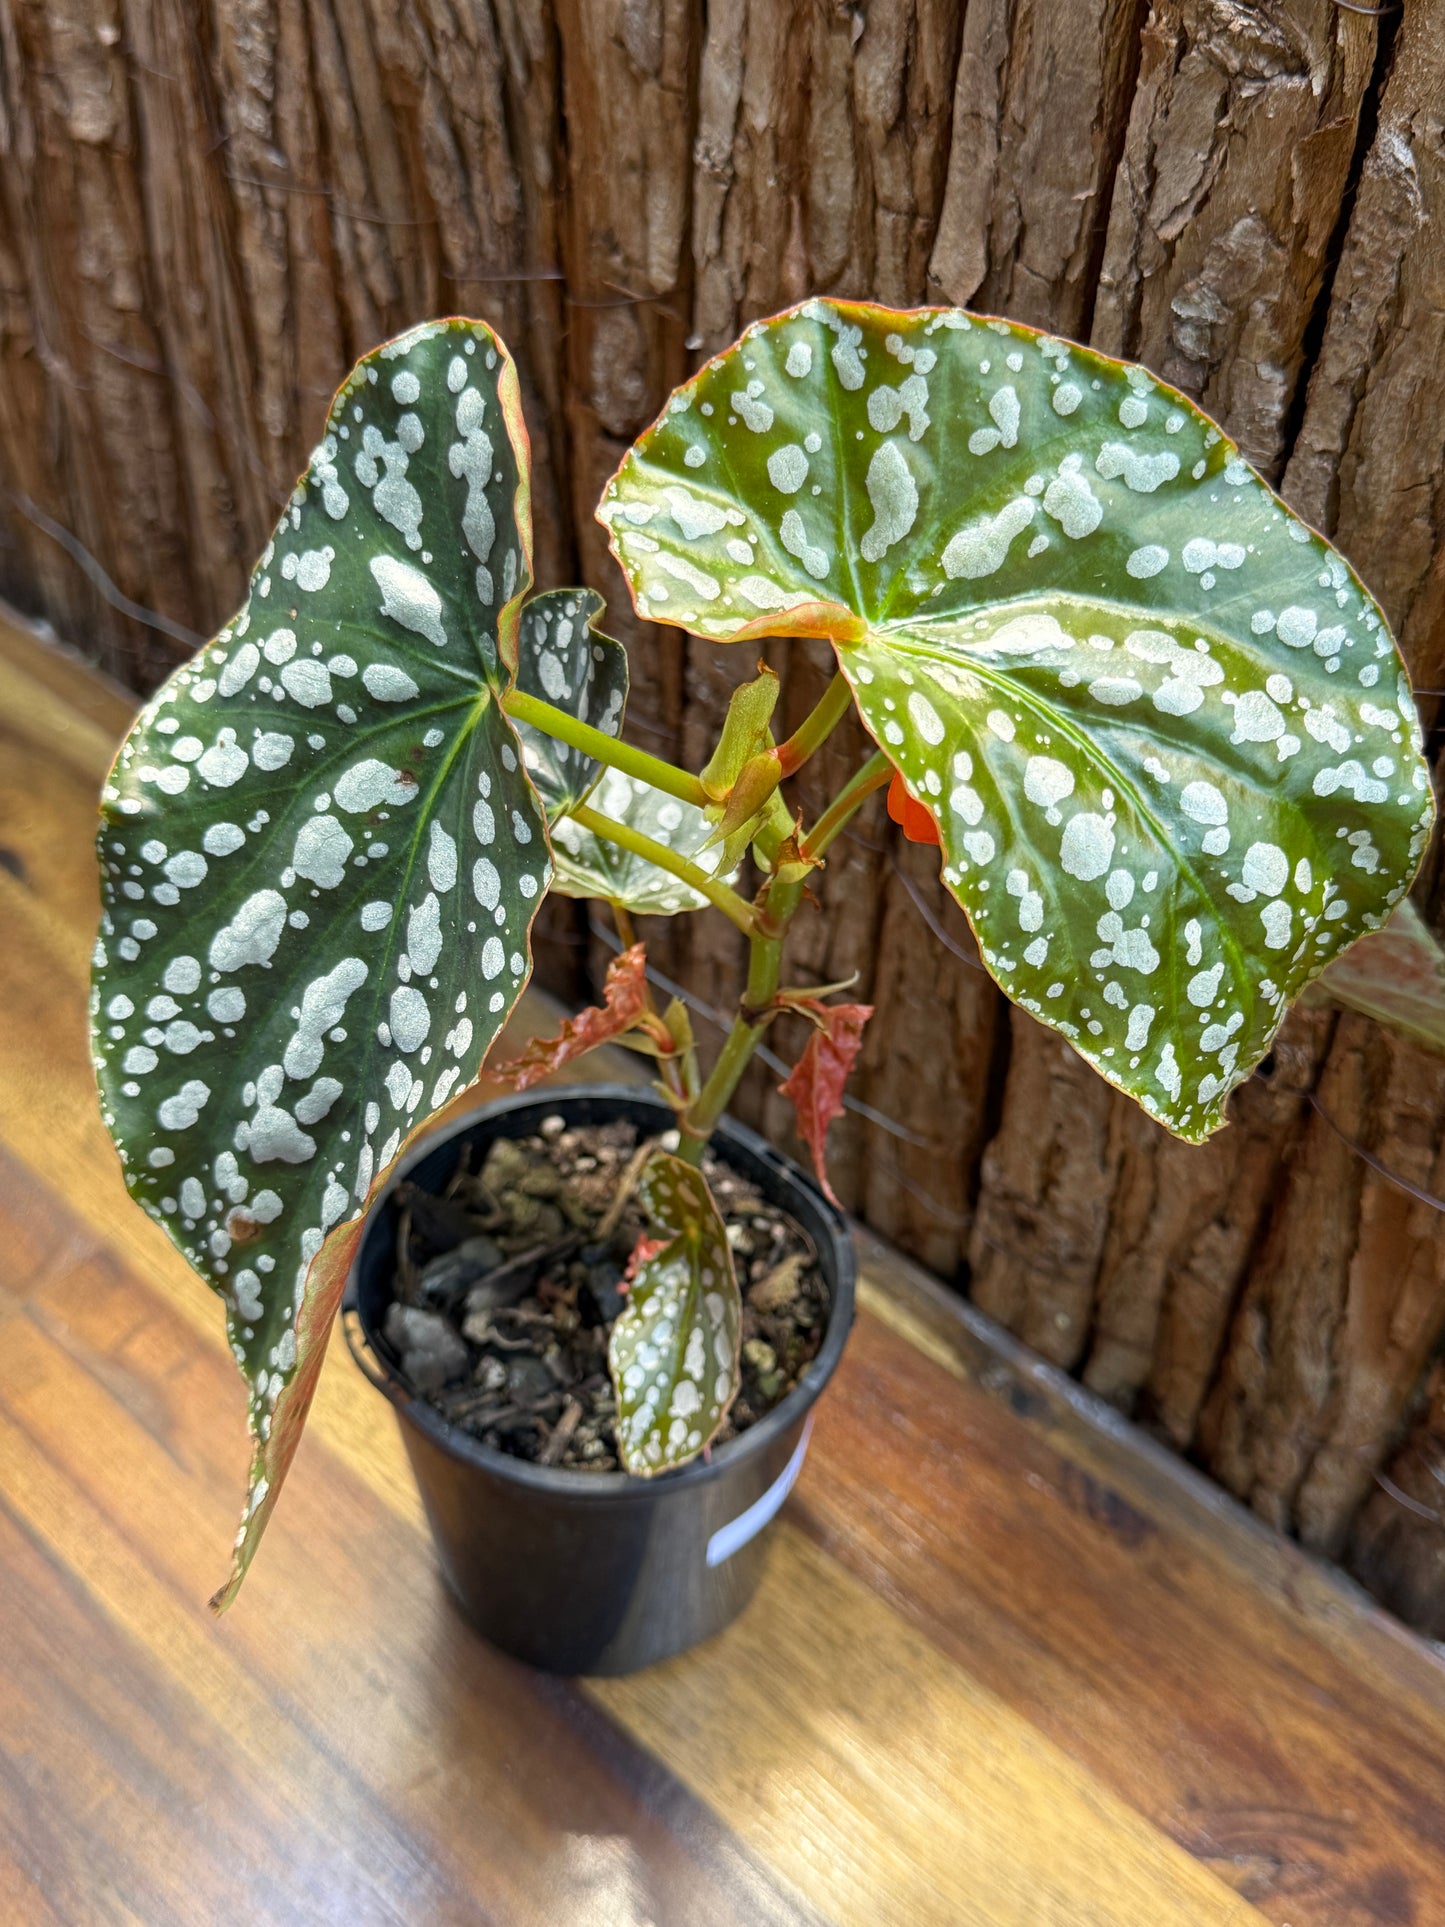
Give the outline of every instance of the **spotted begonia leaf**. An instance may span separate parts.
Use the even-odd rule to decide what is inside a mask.
[[[1333,1004],[1368,1015],[1377,1022],[1436,1051],[1445,1053],[1445,950],[1410,898],[1400,902],[1383,928],[1367,934],[1331,962],[1306,993],[1310,1003]]]
[[[648,1477],[687,1462],[712,1440],[730,1405],[738,1383],[741,1304],[725,1228],[701,1170],[677,1157],[659,1150],[646,1162],[638,1192],[652,1232],[633,1270],[627,1306],[613,1327],[608,1358],[617,1398],[617,1434],[621,1459],[628,1470]]]
[[[516,686],[614,738],[620,734],[628,689],[628,662],[623,646],[594,627],[604,607],[602,597],[592,590],[572,588],[545,592],[533,598],[521,612]],[[592,757],[524,722],[517,722],[528,772],[546,808],[549,824],[588,796],[603,767]]]
[[[556,893],[587,899],[605,899],[637,914],[668,915],[705,908],[707,899],[682,879],[588,830],[568,816],[553,825],[553,845],[556,869],[552,887]],[[709,876],[717,875],[726,854],[721,846],[706,847],[715,830],[702,811],[617,770],[609,769],[588,800],[593,809],[646,835],[694,863]]]
[[[1226,1094],[1264,1053],[1289,1001],[1349,940],[1378,925],[1409,885],[1434,811],[1410,690],[1382,613],[1332,546],[1297,520],[1204,414],[1146,372],[1019,326],[941,309],[910,313],[815,300],[753,328],[685,385],[624,460],[598,508],[641,614],[724,642],[782,633],[830,638],[866,725],[940,830],[944,879],[970,918],[987,966],[1004,989],[1180,1135],[1197,1141],[1220,1123]]]
[[[450,321],[426,325],[368,355],[337,394],[321,441],[254,573],[243,611],[157,692],[124,741],[102,798],[103,916],[94,972],[93,1035],[104,1109],[133,1194],[225,1301],[232,1348],[248,1383],[255,1450],[250,1498],[224,1603],[241,1582],[300,1433],[365,1203],[411,1134],[471,1078],[530,974],[529,929],[550,875],[545,820],[500,700],[515,662],[518,610],[531,576],[527,452],[513,364],[485,325]]]

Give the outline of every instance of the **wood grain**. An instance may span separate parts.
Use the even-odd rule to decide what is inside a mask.
[[[966,11],[954,102],[947,188],[928,274],[941,298],[1082,338],[1087,335],[1096,294],[1109,203],[1138,68],[1141,9],[1135,0],[1093,0],[1093,4],[1062,7],[1037,0],[973,0]]]
[[[1143,360],[1224,423],[1249,459],[1272,477],[1282,466],[1288,415],[1306,355],[1306,334],[1344,198],[1373,67],[1378,28],[1374,16],[1343,11],[1330,0],[1278,0],[1264,8],[1202,0],[1161,0],[1144,27],[1138,80],[1112,203],[1091,339],[1098,348]]]
[[[704,760],[729,693],[755,660],[636,622],[591,516],[603,478],[676,381],[751,318],[818,290],[901,303],[963,299],[1137,357],[1202,400],[1380,593],[1420,682],[1445,685],[1444,179],[1441,139],[1445,0],[1371,14],[1323,0],[938,0],[436,0],[400,9],[371,0],[75,0],[0,0],[0,588],[140,689],[228,616],[340,375],[375,340],[437,310],[484,311],[517,352],[534,449],[538,579],[547,586],[584,576],[605,592],[635,665],[629,727],[647,748]],[[1316,1015],[1290,1020],[1268,1080],[1234,1099],[1232,1128],[1209,1148],[1188,1150],[1087,1074],[1058,1039],[1000,1000],[931,864],[900,842],[876,802],[836,847],[792,949],[799,979],[855,977],[877,1012],[831,1156],[840,1191],[871,1223],[1294,1533],[1338,1553],[1427,1401],[1422,1374],[1445,1310],[1430,1221],[1357,1171],[1326,1198],[1314,1186],[1325,1087],[1350,1138],[1415,1173],[1445,1119],[1445,1076],[1432,1061]],[[645,928],[654,962],[708,1007],[726,1006],[742,982],[739,936],[714,914]],[[575,905],[549,901],[538,923],[539,974],[574,1002],[599,981],[605,952]],[[1388,1596],[1418,1598],[1408,1514],[1380,1533],[1361,1571]],[[820,650],[772,649],[792,723],[823,686]],[[781,1140],[789,1128],[775,1070],[756,1068],[738,1093],[740,1114]],[[804,774],[809,809],[863,753],[854,731]],[[122,614],[81,565],[87,557],[171,633]],[[1445,881],[1432,854],[1419,896],[1439,922]]]

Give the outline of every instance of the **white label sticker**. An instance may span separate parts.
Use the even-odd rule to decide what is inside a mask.
[[[810,1413],[798,1444],[786,1466],[769,1488],[742,1513],[713,1533],[707,1545],[706,1564],[710,1568],[721,1564],[757,1535],[779,1510],[795,1483],[803,1465],[814,1420]]]

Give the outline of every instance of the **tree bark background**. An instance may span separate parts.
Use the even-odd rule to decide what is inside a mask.
[[[637,624],[590,515],[604,479],[674,384],[750,319],[814,292],[997,310],[1143,361],[1212,411],[1297,509],[1334,537],[1382,598],[1421,686],[1445,683],[1445,0],[1373,14],[1334,0],[754,0],[68,0],[0,0],[0,591],[138,689],[152,684],[230,613],[344,371],[374,341],[436,311],[483,313],[518,353],[535,453],[538,581],[588,580],[606,592],[635,664],[631,729],[646,746],[699,761],[748,658]],[[1045,1354],[1190,1454],[1273,1523],[1352,1567],[1416,1623],[1445,1632],[1445,1395],[1434,1362],[1445,1327],[1445,1250],[1440,1217],[1380,1172],[1445,1192],[1445,1065],[1353,1019],[1298,1013],[1210,1146],[1177,1144],[994,990],[926,852],[899,844],[876,807],[839,846],[794,948],[795,975],[858,981],[878,1007],[832,1166],[850,1204]],[[739,940],[712,916],[646,930],[655,964],[713,1007],[739,987]],[[568,905],[549,907],[541,974],[565,994],[584,995],[605,951]],[[801,716],[827,673],[816,649],[776,650],[788,720]],[[742,1094],[743,1115],[785,1138],[787,1111],[761,1069]],[[851,767],[860,743],[843,733],[804,775],[815,798]],[[1440,921],[1434,867],[1421,902]]]

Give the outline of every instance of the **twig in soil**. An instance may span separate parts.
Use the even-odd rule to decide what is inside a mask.
[[[551,1322],[545,1313],[528,1311],[523,1305],[489,1307],[469,1314],[462,1327],[463,1335],[476,1346],[493,1346],[504,1352],[536,1350],[536,1338],[525,1334],[509,1337],[498,1330],[495,1321],[499,1316],[551,1332]]]
[[[468,1292],[494,1292],[501,1286],[509,1284],[513,1277],[529,1268],[539,1271],[545,1266],[570,1254],[581,1242],[581,1234],[570,1234],[560,1240],[532,1248],[516,1255],[476,1278],[468,1288]]]
[[[463,1333],[474,1345],[495,1347],[499,1351],[510,1353],[531,1351],[535,1349],[533,1340],[524,1336],[508,1338],[492,1328],[490,1311],[470,1315],[463,1325]]]
[[[469,1143],[464,1146],[458,1162],[441,1195],[448,1200],[454,1198],[459,1190],[472,1179],[475,1174],[473,1168],[473,1145]]]
[[[402,1283],[402,1298],[408,1302],[415,1302],[419,1295],[419,1280],[410,1255],[411,1208],[409,1202],[402,1205],[398,1215],[396,1241],[396,1259],[397,1271]]]
[[[475,1388],[469,1393],[463,1391],[454,1395],[448,1394],[443,1401],[438,1401],[439,1407],[453,1424],[478,1413],[497,1395],[495,1390]],[[488,1414],[487,1423],[492,1423],[493,1415]]]
[[[625,1168],[616,1194],[607,1211],[597,1225],[594,1235],[594,1242],[600,1244],[607,1242],[615,1231],[631,1198],[644,1166],[654,1150],[656,1141],[648,1139],[638,1145]]]
[[[559,1462],[567,1448],[583,1414],[582,1404],[574,1398],[569,1400],[566,1407],[557,1422],[538,1462],[545,1465],[554,1465]]]

